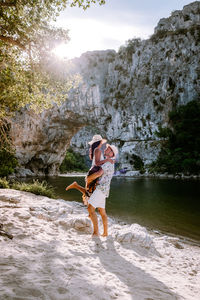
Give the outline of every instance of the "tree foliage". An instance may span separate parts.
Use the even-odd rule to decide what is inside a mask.
[[[138,156],[134,154],[130,155],[132,156],[134,168],[137,170],[139,170],[142,175],[145,171],[144,167],[144,163],[140,156]]]
[[[118,54],[122,57],[126,59],[130,63],[132,63],[132,57],[133,55],[139,47],[141,43],[141,39],[139,38],[133,38],[135,39],[130,39],[126,41],[125,46],[121,46],[119,49]]]
[[[68,62],[64,62],[60,63],[52,53],[52,49],[60,43],[67,43],[69,39],[68,30],[63,30],[52,25],[61,11],[67,6],[77,6],[86,9],[93,3],[104,4],[105,1],[101,0],[93,1],[95,0],[0,0],[0,131],[3,127],[1,125],[6,120],[16,111],[27,105],[31,108],[40,111],[51,106],[55,102],[60,103],[65,99],[68,91],[77,80],[76,76],[70,77],[67,71],[69,66]],[[4,142],[0,138],[0,150]]]
[[[70,171],[87,171],[88,169],[88,167],[86,165],[84,157],[79,154],[80,153],[75,153],[72,149],[68,149],[66,153],[66,155],[60,167],[60,171],[63,173]]]
[[[0,117],[19,108],[24,105],[30,103],[34,106],[37,104],[42,107],[48,106],[52,101],[61,100],[66,94],[70,87],[69,82],[71,82],[67,76],[61,79],[62,70],[68,66],[64,63],[59,74],[55,74],[49,70],[49,66],[56,60],[51,51],[59,43],[68,42],[69,38],[67,30],[53,26],[50,22],[55,21],[60,12],[67,6],[78,6],[84,9],[88,8],[91,3],[95,3],[104,4],[103,0],[92,1],[86,0],[42,0],[1,0],[0,11],[0,104]]]
[[[191,174],[199,174],[200,172],[200,108],[200,104],[199,99],[195,101],[190,101],[187,105],[178,107],[177,109],[169,113],[169,117],[171,128],[159,128],[158,136],[166,139],[163,142],[162,148],[160,153],[156,162],[153,163],[151,167],[154,171],[161,172],[166,172],[174,174],[178,173]]]
[[[0,118],[0,177],[7,176],[10,174],[12,174],[18,163],[15,157],[15,152],[11,145],[12,145],[12,142],[10,136],[10,125],[8,120],[4,118],[2,121]]]
[[[55,21],[60,12],[67,6],[77,6],[81,7],[85,9],[89,7],[91,3],[99,3],[100,5],[106,2],[102,0],[1,0],[0,11],[0,21],[1,23],[0,38],[3,42],[17,46],[23,49],[28,49],[31,43],[31,47],[36,47],[41,46],[45,48],[51,46],[56,40],[65,39],[66,31],[59,29],[53,27],[49,25],[49,21]],[[38,40],[40,41],[38,44]]]
[[[0,177],[8,176],[8,175],[13,173],[15,168],[17,165],[18,164],[13,152],[11,152],[6,149],[0,149]]]

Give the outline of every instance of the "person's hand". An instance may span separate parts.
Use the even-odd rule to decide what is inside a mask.
[[[115,163],[115,160],[114,160],[110,158],[108,158],[108,161],[113,164]]]

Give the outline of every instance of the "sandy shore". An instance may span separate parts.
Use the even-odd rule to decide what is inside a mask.
[[[125,225],[109,220],[110,235],[106,238],[91,239],[91,224],[84,206],[75,202],[67,202],[63,200],[55,200],[20,191],[0,189],[1,224],[15,237],[11,240],[0,235],[0,299],[4,300],[9,299],[34,299],[55,300],[59,299],[68,300],[104,300],[114,299],[127,300],[132,299],[136,300],[187,299],[195,300],[200,299],[200,247],[184,243],[178,238],[153,234],[137,224]]]

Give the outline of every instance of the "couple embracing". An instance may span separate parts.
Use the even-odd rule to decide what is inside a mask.
[[[83,195],[83,201],[85,205],[87,205],[89,216],[93,224],[93,235],[98,237],[99,233],[98,222],[97,216],[95,210],[97,208],[102,218],[104,231],[102,236],[108,236],[108,226],[106,210],[105,209],[106,199],[109,195],[110,187],[111,180],[114,173],[114,165],[116,157],[118,150],[116,146],[108,144],[107,143],[104,152],[104,157],[102,151],[102,145],[108,142],[100,136],[102,135],[94,135],[92,139],[89,143],[90,147],[89,156],[92,161],[92,165],[86,177],[86,184],[85,189],[76,182],[74,182],[65,189],[67,190],[72,189],[76,189],[80,191]]]

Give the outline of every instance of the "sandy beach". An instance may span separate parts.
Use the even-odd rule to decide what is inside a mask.
[[[0,202],[1,214],[0,223],[4,223],[4,229],[13,235],[12,240],[4,236],[0,236],[0,300],[13,299],[76,300],[98,299],[103,300],[115,299],[126,300],[132,299],[137,300],[155,300],[188,299],[195,300],[200,299],[200,247],[183,241],[177,237],[172,237],[147,231],[144,227],[137,224],[125,225],[109,218],[109,237],[91,238],[91,222],[88,216],[86,208],[82,204],[74,202],[68,202],[61,199],[56,200],[41,196],[37,196],[30,193],[6,189],[0,189]]]

